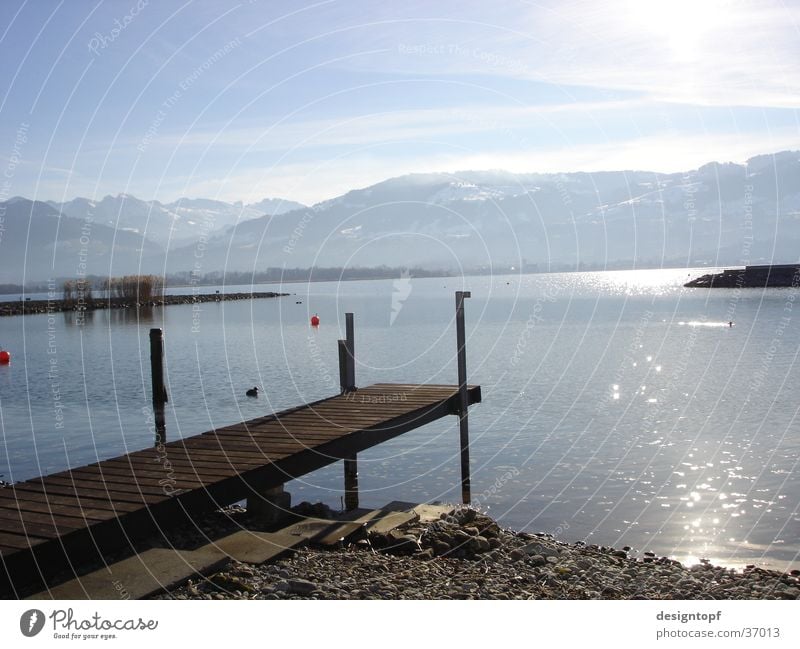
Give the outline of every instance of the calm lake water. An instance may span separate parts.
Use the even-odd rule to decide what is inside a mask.
[[[356,313],[357,382],[456,382],[454,290],[472,290],[466,307],[469,381],[482,384],[484,402],[470,410],[473,495],[478,504],[509,527],[554,533],[561,540],[626,546],[691,561],[704,557],[729,565],[756,563],[784,567],[798,560],[800,541],[799,403],[800,306],[796,289],[742,290],[682,289],[688,270],[551,274],[257,286],[297,294],[285,298],[188,306],[175,306],[143,312],[109,311],[90,313],[82,326],[69,314],[0,318],[0,345],[12,352],[12,365],[0,368],[0,471],[6,480],[20,480],[151,446],[148,331],[153,326],[164,327],[168,381],[167,436],[175,439],[338,393],[337,339],[344,336],[344,312]],[[361,504],[377,507],[391,500],[459,501],[458,419],[449,417],[359,455]],[[305,499],[340,507],[342,468],[335,465],[287,485],[295,503]],[[257,384],[264,390],[259,399],[246,398],[244,390]],[[318,313],[323,324],[316,330],[308,325],[311,314]]]

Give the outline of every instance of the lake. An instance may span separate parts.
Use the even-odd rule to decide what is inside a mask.
[[[0,472],[5,480],[21,480],[152,446],[148,333],[151,327],[164,327],[168,384],[167,439],[176,439],[338,393],[337,339],[344,336],[344,312],[355,312],[357,383],[394,382],[456,383],[454,290],[471,290],[472,298],[466,301],[468,373],[470,382],[482,384],[483,402],[470,410],[473,498],[478,505],[510,528],[551,533],[561,540],[624,546],[692,562],[704,557],[732,567],[753,563],[784,567],[797,560],[800,549],[800,492],[798,415],[800,332],[796,289],[740,290],[682,288],[683,281],[711,270],[659,270],[364,281],[230,287],[224,290],[275,290],[294,294],[283,298],[88,313],[81,326],[72,313],[0,318],[0,345],[12,353],[12,364],[0,367]],[[449,417],[359,455],[361,506],[380,506],[392,500],[456,502],[460,499],[457,418]],[[343,469],[337,464],[286,485],[294,500],[322,501],[340,508]],[[252,385],[264,390],[257,400],[244,396]],[[314,312],[322,319],[319,329],[308,326]]]

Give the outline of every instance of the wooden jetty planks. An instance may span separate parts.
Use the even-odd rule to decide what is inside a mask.
[[[182,511],[199,513],[247,497],[256,488],[276,486],[398,436],[456,411],[457,386],[377,384],[351,393],[330,398],[139,451],[23,482],[0,491],[0,554],[7,570],[21,554],[29,559],[66,536],[74,540],[77,534],[88,533],[87,544],[103,537],[98,531],[112,524],[128,533],[127,519],[141,521],[143,515],[154,519],[162,512]],[[480,402],[480,387],[469,386],[470,403]]]

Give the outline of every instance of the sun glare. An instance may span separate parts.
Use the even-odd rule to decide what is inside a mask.
[[[718,27],[726,15],[726,5],[730,4],[725,0],[628,0],[627,5],[627,16],[631,28],[654,36],[662,42],[673,60],[688,62],[702,57],[704,41],[709,32]]]

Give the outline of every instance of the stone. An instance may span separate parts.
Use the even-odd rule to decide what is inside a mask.
[[[548,563],[547,559],[543,556],[539,554],[531,555],[529,559],[530,564],[536,567],[542,567]]]
[[[527,555],[523,550],[517,548],[517,549],[512,550],[509,554],[510,559],[515,562],[520,560]]]
[[[474,521],[477,516],[477,512],[473,509],[467,507],[458,509],[453,513],[453,517],[462,525],[470,523]]]
[[[450,551],[451,547],[448,543],[440,540],[435,540],[432,544],[432,549],[436,555],[440,555],[445,554]]]
[[[308,594],[316,590],[317,588],[316,584],[308,580],[299,578],[292,578],[287,581],[289,592],[297,594]]]

